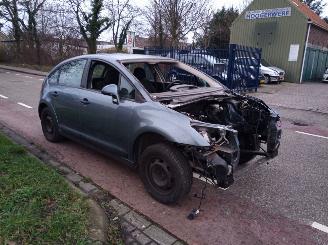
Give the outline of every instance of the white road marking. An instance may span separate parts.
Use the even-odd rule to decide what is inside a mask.
[[[7,99],[8,99],[8,97],[0,94],[0,98]]]
[[[42,81],[45,79],[42,78],[38,80]]]
[[[30,109],[32,109],[32,107],[23,103],[19,102],[17,104],[27,108]]]
[[[319,223],[315,222],[314,221],[311,225],[311,227],[312,227],[321,231],[322,231],[326,233],[328,233],[328,227]]]
[[[20,76],[21,74],[16,73],[15,75]]]
[[[23,76],[27,78],[33,78],[30,76]]]
[[[10,74],[11,73],[7,71],[6,74]]]
[[[328,139],[328,137],[319,135],[312,134],[299,131],[295,131],[296,133],[306,135],[320,138],[327,139]]]

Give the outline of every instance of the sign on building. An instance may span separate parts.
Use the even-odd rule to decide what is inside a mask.
[[[269,9],[261,10],[247,11],[245,15],[245,19],[250,20],[261,19],[274,18],[287,17],[291,16],[291,7],[285,7],[287,8],[283,8]]]
[[[129,53],[132,53],[132,48],[135,47],[135,32],[129,31],[127,31],[126,44],[127,48]]]

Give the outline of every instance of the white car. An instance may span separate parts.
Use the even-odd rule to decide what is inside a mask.
[[[323,76],[323,80],[322,81],[324,82],[328,82],[328,68],[327,68]]]
[[[285,72],[283,69],[273,66],[265,60],[263,58],[261,61],[260,71],[261,73],[265,78],[266,83],[276,82],[281,83],[279,82],[285,81]]]
[[[263,59],[261,60],[260,69],[260,74],[264,76],[265,80],[265,83],[273,83],[271,82],[279,83],[285,80],[285,71],[277,67],[273,66]],[[258,62],[254,59],[256,58],[252,58],[251,57],[252,61],[250,61],[250,58],[242,57],[238,58],[236,58],[236,62],[237,66],[241,67],[245,67],[246,66],[254,61],[254,64]],[[252,67],[253,67],[251,63],[249,66]]]

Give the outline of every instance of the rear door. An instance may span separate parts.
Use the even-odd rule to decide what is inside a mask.
[[[60,67],[59,72],[58,83],[51,92],[53,98],[53,102],[54,108],[56,112],[59,125],[61,129],[69,133],[78,133],[81,128],[79,117],[79,111],[81,102],[80,100],[81,84],[83,77],[85,73],[85,68],[87,63],[87,59],[81,59],[75,60],[66,63]]]

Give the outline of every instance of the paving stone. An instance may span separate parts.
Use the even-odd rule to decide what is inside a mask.
[[[130,211],[130,208],[125,205],[117,200],[118,199],[112,199],[109,203],[111,207],[113,207],[115,209],[119,216],[121,216],[125,214]]]
[[[79,186],[84,192],[89,193],[97,189],[97,187],[92,184],[83,182],[81,182],[80,181]]]
[[[69,174],[72,173],[71,169],[68,168],[64,166],[61,166],[57,169],[59,169],[59,171],[65,174]]]
[[[147,235],[152,239],[161,245],[167,245],[172,244],[177,240],[169,234],[160,228],[154,225],[152,225],[143,231]]]
[[[67,179],[74,183],[79,183],[82,179],[82,177],[74,173],[70,173],[72,174],[68,174],[66,177]]]
[[[177,241],[172,245],[185,245],[185,243],[180,242],[182,241]]]
[[[54,167],[59,167],[61,164],[59,162],[52,160],[50,160],[48,161],[49,165],[50,165]]]
[[[149,244],[147,243],[151,242],[150,238],[149,238],[144,234],[140,231],[138,230],[134,230],[136,231],[132,232],[132,236],[142,245]]]
[[[136,228],[136,227],[126,221],[123,221],[121,224],[122,229],[126,232],[129,233],[133,232]]]
[[[124,215],[123,217],[129,222],[133,225],[137,227],[137,228],[142,230],[149,226],[151,223],[144,218],[140,215],[133,211],[130,211],[130,212]]]

